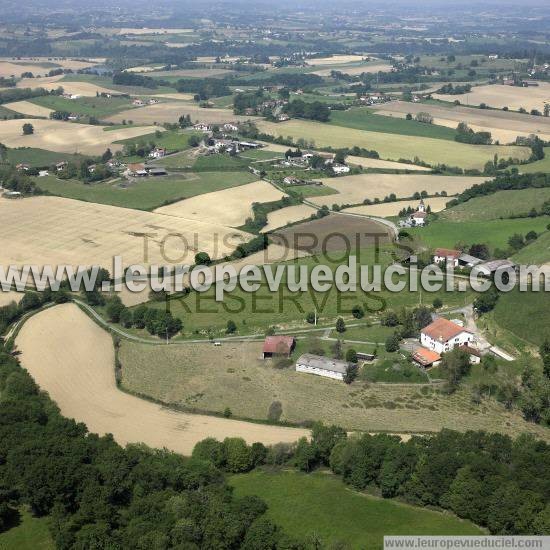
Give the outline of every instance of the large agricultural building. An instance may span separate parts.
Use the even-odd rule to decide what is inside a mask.
[[[300,356],[296,363],[296,371],[299,372],[312,374],[343,381],[348,368],[348,363],[341,360],[332,359],[328,357],[320,356],[306,353]]]

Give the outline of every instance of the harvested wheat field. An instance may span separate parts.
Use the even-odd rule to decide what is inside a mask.
[[[233,227],[237,227],[243,225],[249,217],[253,215],[252,204],[256,202],[267,202],[279,200],[286,195],[265,181],[257,181],[251,183],[205,194],[180,201],[173,204],[156,209],[154,213],[173,216],[188,220],[201,220]]]
[[[193,97],[194,98],[193,94],[183,93],[168,93],[164,94],[156,94],[146,97],[152,97],[162,99],[170,99],[180,101],[193,101]]]
[[[140,124],[147,124],[168,122],[172,123],[178,120],[179,116],[189,115],[194,123],[196,121],[216,124],[229,122],[249,120],[256,117],[247,117],[239,115],[234,115],[233,112],[227,109],[211,108],[202,108],[195,104],[186,104],[176,101],[172,101],[143,107],[136,109],[131,109],[120,112],[106,119],[108,122],[119,123],[123,120],[131,120],[135,123]]]
[[[323,183],[337,190],[339,194],[311,197],[310,201],[320,206],[325,205],[330,206],[334,204],[360,204],[366,199],[373,200],[377,198],[381,200],[394,192],[398,198],[411,197],[417,192],[426,191],[431,195],[445,191],[450,195],[454,195],[474,185],[487,180],[483,177],[452,176],[409,174],[360,174],[349,176],[323,179]]]
[[[432,169],[413,164],[377,159],[347,155],[345,163],[360,166],[363,168],[368,168],[390,170],[416,171],[427,172],[431,172]]]
[[[487,85],[474,87],[470,93],[454,95],[438,94],[433,94],[433,98],[449,102],[457,100],[462,104],[469,105],[478,105],[484,102],[488,107],[499,108],[507,107],[512,110],[519,110],[521,107],[529,111],[536,109],[543,113],[544,103],[550,103],[550,83],[540,82],[538,86],[523,87],[499,85]]]
[[[72,70],[74,71],[91,67],[100,63],[105,63],[105,58],[90,58],[83,61],[80,57],[78,60],[74,59],[59,57],[19,57],[16,61],[11,58],[4,57],[0,59],[0,67],[2,63],[21,65],[25,67],[32,65],[39,66],[42,70],[37,72],[47,73],[53,68],[59,67]],[[46,64],[48,67],[41,67],[41,64]]]
[[[268,224],[260,231],[263,233],[285,226],[289,224],[308,219],[317,211],[313,208],[304,204],[298,204],[300,205],[291,206],[268,213]]]
[[[390,72],[392,68],[391,64],[380,62],[382,63],[373,63],[362,65],[337,65],[325,69],[317,70],[311,73],[320,76],[330,76],[332,71],[337,71],[351,76],[358,75],[365,73]]]
[[[57,84],[65,75],[56,75],[51,77],[31,78],[24,78],[18,81],[16,85],[17,88],[43,88],[48,90],[57,89],[61,84]]]
[[[229,69],[209,68],[199,68],[195,69],[184,69],[168,71],[155,71],[148,73],[148,76],[159,77],[185,77],[208,78],[212,78],[224,76],[235,72]]]
[[[11,110],[25,115],[32,116],[48,118],[50,114],[53,110],[42,106],[36,105],[28,101],[19,101],[16,102],[4,104],[4,107],[11,109]]]
[[[429,112],[434,118],[434,124],[455,128],[461,122],[465,122],[475,131],[487,131],[491,132],[493,139],[498,140],[502,143],[513,143],[518,135],[526,136],[534,133],[544,140],[550,139],[550,118],[505,111],[478,109],[461,106],[450,106],[419,104],[400,101],[396,101],[374,107],[375,113],[383,115],[405,117],[407,113],[416,114],[420,112]]]
[[[544,427],[524,421],[519,412],[509,412],[494,399],[486,399],[481,406],[472,405],[469,389],[461,389],[453,395],[446,395],[427,385],[415,384],[388,384],[368,383],[357,380],[350,385],[316,376],[300,373],[291,368],[285,369],[275,368],[270,360],[260,360],[262,342],[223,342],[218,348],[209,343],[180,346],[150,346],[123,341],[119,356],[122,366],[122,386],[168,403],[221,413],[227,406],[237,415],[264,421],[273,402],[278,401],[282,409],[281,419],[296,423],[308,420],[320,420],[327,424],[336,424],[348,430],[421,433],[438,431],[444,428],[459,430],[485,430],[516,435],[524,431],[537,434],[548,441],[550,434]]]
[[[114,372],[114,351],[111,336],[100,328],[73,304],[66,304],[45,310],[28,320],[17,337],[16,344],[21,353],[21,362],[37,383],[58,405],[63,415],[86,424],[90,432],[102,434],[112,433],[116,441],[123,445],[130,443],[144,443],[153,448],[166,448],[184,454],[189,455],[197,442],[207,437],[213,437],[222,440],[226,437],[242,437],[250,444],[259,440],[266,444],[273,444],[281,441],[290,442],[308,434],[307,430],[262,425],[172,411],[166,408],[124,393],[116,388]]]
[[[31,119],[0,120],[0,141],[10,148],[25,147],[39,148],[62,153],[80,153],[92,155],[102,154],[108,147],[113,151],[120,150],[122,146],[114,143],[122,140],[152,133],[160,129],[150,126],[134,127],[130,126],[125,128],[105,132],[101,126],[80,124],[55,120]],[[21,126],[26,123],[32,123],[35,132],[31,135],[23,135]]]
[[[391,160],[412,159],[417,156],[421,160],[433,165],[444,164],[466,168],[473,168],[482,169],[487,161],[492,161],[495,154],[504,158],[512,157],[521,160],[527,160],[531,153],[530,148],[515,146],[490,146],[463,144],[448,140],[366,131],[309,121],[295,119],[282,123],[276,123],[264,120],[260,120],[256,123],[260,131],[276,136],[286,137],[290,136],[296,140],[301,138],[309,141],[314,140],[314,148],[323,148],[329,146],[337,148],[358,146],[376,150],[382,158]]]
[[[16,62],[0,61],[0,77],[8,78],[13,77],[19,78],[22,73],[29,72],[36,76],[45,75],[54,67],[45,67],[38,64],[34,64],[31,62],[26,63],[20,62]]]
[[[0,287],[0,307],[5,306],[13,302],[18,303],[22,299],[24,294],[14,291],[2,291]]]
[[[393,202],[383,203],[368,205],[364,205],[348,208],[342,211],[346,212],[379,217],[386,217],[397,216],[402,209],[410,207],[414,209],[418,208],[419,200],[404,200]],[[438,212],[444,210],[448,201],[451,200],[450,197],[434,197],[424,199],[425,206],[430,206],[432,212]]]
[[[118,92],[97,85],[90,82],[69,81],[63,80],[64,75],[56,75],[58,76],[40,78],[24,79],[17,82],[17,88],[43,88],[47,90],[55,90],[60,87],[62,87],[65,93],[89,97],[95,97],[99,93],[110,93],[117,94]]]
[[[146,264],[193,263],[194,255],[200,251],[205,251],[213,258],[219,258],[233,251],[237,245],[250,239],[250,235],[218,224],[135,210],[56,197],[41,196],[19,200],[0,199],[0,217],[3,223],[3,231],[0,237],[0,265],[22,264],[54,265],[63,264],[112,266],[113,256],[122,255],[124,266],[136,263]]]
[[[113,29],[109,28],[107,31],[120,35],[144,35],[167,34],[180,34],[191,33],[195,31],[193,29],[179,28],[127,28]]]
[[[350,63],[359,62],[364,61],[364,56],[360,55],[347,55],[343,54],[341,55],[336,55],[329,57],[319,58],[315,58],[307,59],[306,63],[311,66],[319,66]]]

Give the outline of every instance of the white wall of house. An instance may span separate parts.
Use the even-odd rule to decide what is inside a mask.
[[[329,378],[338,380],[343,381],[344,375],[339,372],[327,370],[300,364],[296,364],[296,371],[304,373],[313,374]]]
[[[421,343],[423,346],[440,354],[444,353],[453,349],[453,347],[470,344],[473,340],[473,335],[467,331],[463,331],[448,341],[435,340],[423,333],[421,333]]]
[[[434,263],[441,263],[445,262],[450,265],[454,265],[456,267],[459,265],[458,258],[447,257],[445,256],[440,256],[434,255],[433,260],[434,258]]]

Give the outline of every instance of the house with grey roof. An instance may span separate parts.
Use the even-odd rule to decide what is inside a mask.
[[[298,372],[307,373],[343,381],[349,365],[346,361],[338,360],[327,357],[310,354],[307,353],[300,356],[296,363],[296,371]]]

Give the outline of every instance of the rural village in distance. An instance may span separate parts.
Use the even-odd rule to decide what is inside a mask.
[[[0,550],[388,550],[394,546],[550,548],[550,14],[545,0],[433,0],[356,2],[236,0],[86,3],[81,0],[4,0],[0,20],[0,505]]]

